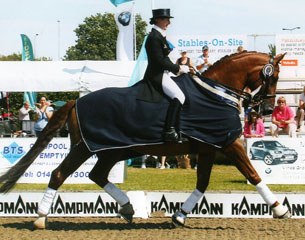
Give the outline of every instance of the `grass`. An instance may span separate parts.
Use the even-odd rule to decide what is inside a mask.
[[[196,183],[196,170],[192,169],[163,169],[163,170],[152,168],[140,169],[142,168],[127,167],[127,178],[123,184],[117,184],[122,190],[129,191],[133,190],[154,191],[191,191],[195,189]],[[233,191],[256,191],[255,187],[247,183],[246,180],[236,168],[232,166],[220,165],[214,165],[209,186],[207,191],[222,191],[226,192]],[[62,191],[97,191],[101,189],[95,184],[65,184],[59,189]],[[305,185],[269,185],[270,189],[277,192],[305,192]],[[47,185],[45,184],[17,184],[14,191],[28,191],[32,190],[39,191],[44,191]]]

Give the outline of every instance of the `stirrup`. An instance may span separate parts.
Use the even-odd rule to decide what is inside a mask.
[[[179,140],[179,136],[174,127],[171,127],[162,134],[164,142],[178,142]]]
[[[180,143],[188,141],[188,139],[183,137],[182,136],[180,131],[178,134],[174,127],[171,127],[171,128],[164,132],[163,134],[163,138],[164,142],[176,142]]]

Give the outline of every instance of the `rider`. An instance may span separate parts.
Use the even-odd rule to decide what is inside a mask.
[[[150,20],[150,24],[153,25],[152,29],[147,38],[145,46],[148,59],[148,65],[144,77],[145,86],[139,96],[143,99],[150,99],[150,101],[157,102],[161,99],[161,94],[162,92],[170,98],[170,104],[167,113],[163,135],[163,140],[167,142],[170,141],[181,141],[180,134],[177,133],[176,129],[179,119],[181,108],[185,100],[185,97],[182,91],[170,76],[170,72],[176,74],[189,73],[189,66],[175,64],[170,60],[168,56],[171,51],[170,46],[166,39],[166,32],[167,28],[170,23],[170,18],[174,18],[170,14],[170,9],[152,9],[153,16]]]

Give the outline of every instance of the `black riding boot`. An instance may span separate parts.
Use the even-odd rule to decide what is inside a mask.
[[[178,124],[180,116],[180,112],[182,105],[178,99],[176,98],[175,98],[170,102],[169,107],[167,113],[165,125],[165,129],[163,133],[163,140],[166,142],[172,142],[172,141],[176,142],[180,142],[184,140],[185,139],[181,139],[180,133],[177,133],[176,128],[175,128]]]

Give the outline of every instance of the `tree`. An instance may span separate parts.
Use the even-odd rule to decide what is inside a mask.
[[[0,61],[21,61],[22,59],[22,55],[19,53],[13,53],[13,54],[5,56],[0,55]]]
[[[113,14],[106,13],[105,15],[99,14],[85,18],[84,23],[79,25],[75,32],[78,38],[75,46],[72,46],[68,49],[64,58],[66,60],[116,60],[116,43],[118,31]],[[77,99],[79,95],[78,92],[72,92],[68,93],[64,92],[50,93],[45,93],[39,92],[37,98],[38,102],[41,96],[45,96],[54,102],[59,100],[66,101],[73,99]],[[140,15],[135,15],[136,23],[136,36],[137,54],[139,52],[146,33],[146,22],[142,20]],[[18,111],[23,102],[23,93],[20,92],[10,93],[9,98],[10,111],[16,118],[18,115]],[[21,61],[22,57],[20,53],[6,56],[0,56],[0,61]],[[50,59],[44,57],[39,60],[45,61]],[[9,109],[3,109],[6,111]]]
[[[64,58],[66,60],[116,60],[116,42],[118,33],[118,29],[114,18],[114,14],[107,13],[103,14],[103,15],[99,13],[94,16],[92,16],[85,18],[84,23],[79,25],[77,29],[74,30],[76,34],[77,38],[76,43],[74,46],[69,47]],[[136,32],[137,52],[139,51],[145,35],[147,23],[143,21],[140,15],[136,15]]]
[[[270,52],[268,53],[273,57],[277,56],[276,55],[276,46],[273,44],[269,44],[268,47]]]
[[[141,16],[137,14],[135,17],[136,23],[136,49],[137,57],[141,49],[142,45],[143,42],[146,34],[146,30],[147,24],[145,21],[143,21]]]

